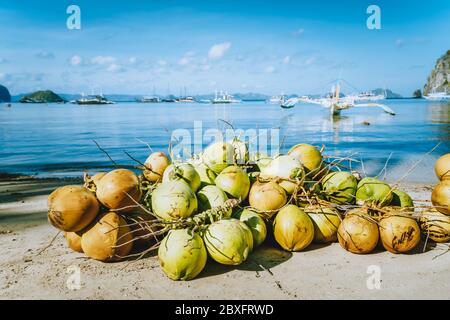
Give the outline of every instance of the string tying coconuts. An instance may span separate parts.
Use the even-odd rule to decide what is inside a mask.
[[[447,158],[440,159],[436,165],[436,173],[442,180],[432,193],[432,206],[415,206],[412,198],[406,193],[376,178],[365,177],[344,164],[353,161],[350,157],[334,158],[323,155],[325,149],[306,144],[295,145],[286,155],[281,154],[272,158],[264,154],[250,155],[247,144],[236,138],[230,141],[219,141],[207,147],[204,152],[186,161],[174,161],[163,152],[152,152],[143,164],[121,168],[116,164],[114,170],[85,177],[85,186],[67,186],[56,189],[48,198],[48,218],[51,224],[63,231],[69,248],[93,259],[107,262],[130,258],[140,258],[157,249],[162,271],[172,280],[190,280],[198,276],[206,266],[208,260],[227,265],[238,265],[244,263],[255,249],[264,245],[268,234],[273,233],[273,238],[281,249],[289,251],[303,251],[313,242],[321,244],[337,242],[347,251],[359,254],[371,253],[380,242],[387,251],[394,253],[405,253],[417,247],[421,235],[437,242],[450,241],[449,188],[447,173]],[[416,213],[419,207],[426,210]]]

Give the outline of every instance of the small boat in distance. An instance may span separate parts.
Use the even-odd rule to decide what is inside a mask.
[[[270,104],[278,104],[282,105],[286,100],[286,96],[283,94],[280,95],[272,96],[269,101]]]
[[[220,94],[216,89],[215,93],[215,97],[212,101],[213,104],[223,104],[238,103],[242,101],[235,99],[234,98],[234,97],[226,92],[220,91]]]
[[[180,97],[177,101],[177,102],[182,103],[195,103],[196,101],[196,99],[194,97],[190,96],[186,96],[184,97]]]
[[[80,105],[100,105],[111,104],[115,104],[115,102],[109,100],[102,95],[104,94],[96,95],[92,95],[84,96],[84,94],[82,94],[82,98],[71,102]]]
[[[362,92],[357,95],[355,100],[368,101],[375,101],[382,100],[386,99],[386,91],[384,94],[380,94],[378,95],[372,92]]]
[[[145,103],[157,103],[161,102],[161,99],[159,97],[155,96],[144,96],[139,99],[138,98],[138,102]]]

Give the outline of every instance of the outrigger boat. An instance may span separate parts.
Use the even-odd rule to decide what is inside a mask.
[[[330,110],[330,115],[340,115],[341,111],[344,110],[356,107],[376,107],[380,108],[385,112],[391,115],[395,115],[394,111],[386,105],[377,103],[357,103],[357,101],[366,100],[365,97],[351,96],[344,97],[340,97],[340,86],[338,82],[335,87],[333,85],[331,94],[329,97],[321,98],[316,99],[307,97],[302,97],[292,98],[288,100],[280,105],[283,108],[287,109],[292,108],[298,103],[308,103],[313,104],[320,105]]]

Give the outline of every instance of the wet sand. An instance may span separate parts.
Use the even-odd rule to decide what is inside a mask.
[[[87,259],[81,254],[73,252],[67,248],[62,234],[45,250],[58,231],[46,222],[46,197],[56,186],[80,182],[76,180],[41,180],[7,177],[0,182],[0,299],[335,299],[450,299],[450,253],[446,253],[449,246],[429,243],[425,251],[423,242],[410,254],[396,255],[380,250],[368,255],[355,255],[345,251],[336,243],[325,246],[312,245],[305,251],[292,254],[281,250],[271,242],[255,251],[244,265],[236,267],[223,266],[211,261],[197,279],[187,282],[174,282],[165,277],[159,267],[157,257],[151,256],[136,262],[103,263]],[[408,184],[401,187],[417,200],[430,198],[431,185]],[[380,270],[380,290],[370,286],[371,275],[370,270]],[[80,287],[75,291],[71,281],[78,269],[80,273]]]

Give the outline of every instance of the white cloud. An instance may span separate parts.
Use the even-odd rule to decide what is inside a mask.
[[[200,68],[204,71],[209,71],[211,68],[211,66],[209,65],[204,65]]]
[[[165,60],[161,60],[163,59],[159,60],[158,59],[158,64],[162,66],[163,66],[167,65],[167,61]]]
[[[77,66],[81,65],[81,64],[83,60],[79,55],[76,55],[72,56],[70,60],[70,64],[73,66]]]
[[[229,42],[223,42],[225,43],[216,44],[211,47],[208,53],[208,58],[211,60],[217,60],[223,57],[226,52],[230,49],[231,45],[231,43]]]
[[[178,61],[179,66],[180,65],[185,66],[189,64],[190,63],[190,59],[188,57],[184,57],[182,58]]]
[[[295,37],[299,37],[300,36],[304,33],[304,29],[302,28],[299,29],[293,32],[293,34]]]
[[[113,64],[116,60],[114,57],[110,56],[98,56],[91,58],[91,63],[94,64],[102,65],[109,64]]]
[[[112,72],[119,72],[123,70],[123,67],[122,66],[115,63],[113,63],[108,66],[107,71]]]
[[[135,64],[136,64],[137,60],[137,58],[133,56],[134,57],[130,57],[128,60],[128,63],[132,65]]]
[[[264,71],[265,73],[269,73],[270,74],[275,72],[275,68],[273,66],[269,66],[265,68]]]
[[[290,64],[291,60],[291,57],[290,56],[286,56],[283,60],[283,63],[286,64]]]

